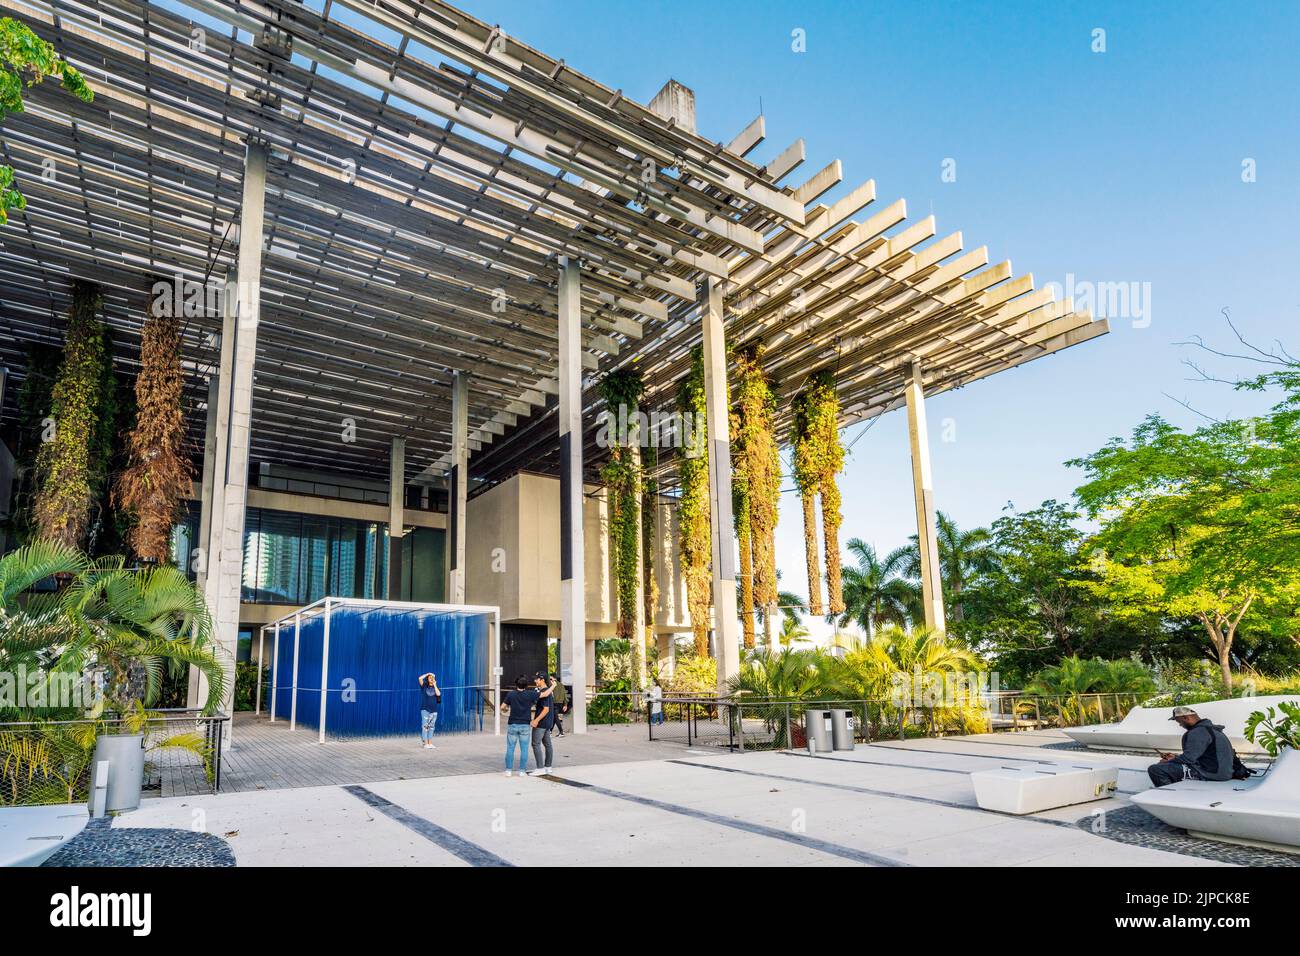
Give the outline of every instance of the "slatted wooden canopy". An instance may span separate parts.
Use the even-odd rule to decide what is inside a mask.
[[[589,466],[595,467],[596,377],[635,360],[649,383],[647,407],[669,406],[700,334],[695,285],[705,275],[724,279],[728,345],[764,342],[768,366],[788,398],[811,372],[834,367],[847,425],[901,405],[907,364],[921,359],[928,394],[951,389],[1102,334],[1107,326],[990,260],[984,247],[965,252],[960,232],[940,237],[932,217],[909,223],[901,199],[878,206],[874,182],[844,190],[838,161],[797,183],[790,178],[805,158],[801,139],[760,164],[748,158],[765,139],[762,116],[725,145],[708,139],[459,10],[430,0],[186,0],[185,4],[103,0],[0,0],[0,13],[26,21],[83,72],[97,95],[87,106],[47,83],[29,92],[27,111],[5,120],[0,160],[13,166],[30,205],[0,231],[0,358],[20,380],[31,342],[60,342],[73,278],[100,283],[120,365],[133,366],[151,279],[218,280],[233,269],[246,140],[270,143],[264,274],[253,412],[252,459],[385,476],[389,438],[405,436],[408,480],[439,481],[450,450],[450,384],[453,371],[469,372],[471,477],[491,483],[521,468],[556,468],[557,259],[574,256],[583,262],[583,331]],[[218,358],[219,314],[187,322],[184,342],[192,432],[201,435],[206,375]],[[357,423],[356,442],[340,440],[345,418]]]

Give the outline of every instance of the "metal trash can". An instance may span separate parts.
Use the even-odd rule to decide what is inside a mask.
[[[807,740],[815,749],[816,753],[829,753],[832,749],[832,736],[830,711],[819,709],[808,709],[805,714],[805,731]]]
[[[117,812],[137,809],[140,803],[145,761],[144,741],[143,734],[102,734],[97,737],[91,768],[96,767],[100,761],[108,761],[109,768],[105,807],[106,812]]]
[[[850,751],[854,749],[854,719],[852,711],[848,709],[838,708],[829,711],[833,749],[837,751],[845,750]]]

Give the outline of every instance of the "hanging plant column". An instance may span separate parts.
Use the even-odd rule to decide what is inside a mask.
[[[680,558],[686,586],[688,610],[690,614],[696,655],[705,658],[709,651],[708,639],[711,599],[711,524],[709,498],[709,476],[703,358],[702,346],[696,346],[692,352],[691,371],[678,388],[678,411],[689,425],[679,456],[680,501],[679,506]]]
[[[92,486],[90,453],[99,419],[97,405],[105,362],[103,326],[96,315],[103,301],[95,285],[79,282],[73,284],[72,301],[64,354],[53,389],[51,406],[52,434],[43,443],[37,457],[38,488],[33,503],[33,517],[38,536],[71,547],[79,546],[87,531],[95,490]]]
[[[601,471],[601,478],[608,490],[610,515],[610,537],[618,602],[617,636],[629,643],[633,673],[639,689],[644,686],[645,668],[645,636],[639,626],[641,570],[641,515],[638,411],[644,385],[638,369],[624,368],[607,374],[601,382],[600,392],[606,403],[606,423],[600,434],[608,436],[609,458]]]
[[[655,648],[655,622],[659,593],[655,572],[656,562],[655,551],[659,541],[658,529],[659,503],[658,482],[649,475],[649,469],[643,469],[641,508],[641,559],[644,636],[647,658]],[[654,466],[658,464],[657,448],[656,444]]]
[[[738,611],[742,626],[743,643],[746,648],[753,648],[755,644],[755,616],[752,530],[750,517],[749,486],[746,458],[744,452],[744,435],[742,411],[738,400],[731,408],[730,425],[732,460],[732,498],[733,520],[739,551]]]
[[[741,491],[733,495],[743,506],[743,525],[737,508],[737,532],[740,542],[742,574],[749,582],[748,595],[742,582],[742,603],[746,624],[746,646],[753,647],[753,608],[755,604],[763,609],[765,638],[770,646],[773,611],[777,601],[777,584],[775,560],[775,537],[780,489],[780,459],[774,431],[775,396],[762,367],[762,345],[754,345],[735,356],[738,373],[733,415],[736,452],[733,456]]]
[[[169,561],[172,528],[183,500],[191,485],[191,466],[184,452],[185,426],[182,405],[182,376],[179,320],[171,310],[153,310],[142,327],[141,368],[135,384],[137,411],[136,425],[129,437],[129,465],[119,478],[114,491],[114,503],[131,514],[133,522],[127,537],[131,548],[141,560],[161,564]]]
[[[809,579],[810,609],[813,614],[840,614],[844,611],[838,538],[841,519],[841,499],[836,478],[843,465],[844,452],[838,430],[839,403],[832,374],[828,370],[811,375],[794,402],[793,436],[795,481],[803,504],[805,547]],[[818,555],[815,500],[819,494],[821,499],[823,542],[826,566],[827,603],[822,606]]]

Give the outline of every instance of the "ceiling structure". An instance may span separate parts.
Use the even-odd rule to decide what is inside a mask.
[[[150,284],[158,277],[213,284],[234,269],[245,144],[250,135],[270,144],[261,314],[253,407],[252,459],[384,477],[390,437],[405,437],[408,481],[439,483],[449,459],[451,373],[468,372],[471,480],[493,483],[523,468],[557,471],[557,269],[560,256],[582,260],[587,466],[594,470],[603,454],[595,444],[598,375],[635,361],[647,379],[646,409],[669,408],[701,334],[695,287],[704,275],[724,280],[728,346],[764,344],[766,365],[787,400],[813,371],[834,369],[846,426],[901,406],[910,362],[921,361],[927,394],[948,390],[1103,334],[1107,328],[976,248],[966,252],[961,234],[940,235],[932,216],[910,223],[902,200],[879,203],[871,180],[822,202],[844,179],[838,161],[802,180],[803,140],[776,151],[764,165],[748,158],[765,138],[762,116],[724,146],[450,6],[428,0],[187,0],[183,4],[109,0],[0,0],[0,13],[27,22],[85,74],[96,99],[84,105],[48,82],[28,91],[26,111],[4,120],[0,161],[12,165],[29,206],[0,231],[0,361],[20,380],[31,343],[61,343],[72,278],[100,283],[120,367],[134,368]],[[184,339],[191,435],[201,436],[207,376],[218,357],[219,310],[186,320]],[[341,440],[347,419],[355,423],[355,442]]]

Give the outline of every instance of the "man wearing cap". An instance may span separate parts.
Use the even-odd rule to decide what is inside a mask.
[[[1154,787],[1160,787],[1188,779],[1216,781],[1225,781],[1233,778],[1234,751],[1221,725],[1215,725],[1208,719],[1200,718],[1192,708],[1180,706],[1173,709],[1172,719],[1185,729],[1181,755],[1162,754],[1161,762],[1151,765],[1147,771]]]

